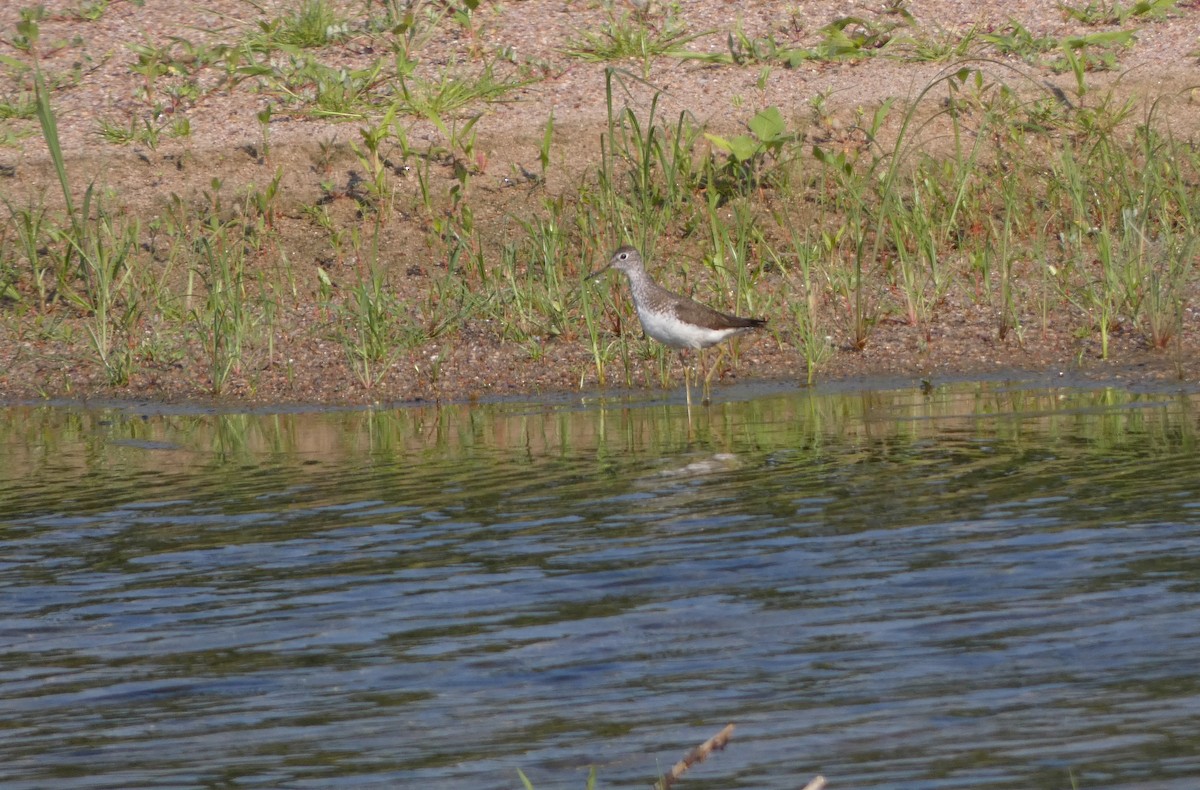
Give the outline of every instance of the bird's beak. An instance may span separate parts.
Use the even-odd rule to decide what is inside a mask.
[[[612,264],[605,264],[604,266],[588,275],[584,278],[584,282],[590,281],[598,277],[610,268]]]

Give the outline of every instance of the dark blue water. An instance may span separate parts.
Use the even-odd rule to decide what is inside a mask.
[[[734,740],[682,781],[687,788],[796,788],[820,772],[841,788],[1196,787],[1200,781],[1200,484],[1194,396],[1099,390],[1045,390],[993,383],[918,390],[776,394],[687,411],[679,403],[457,407],[360,412],[227,415],[16,407],[0,411],[0,781],[4,787],[335,787],[516,788],[519,767],[538,788],[583,787],[594,764],[602,786],[646,786],[691,748],[732,721]]]

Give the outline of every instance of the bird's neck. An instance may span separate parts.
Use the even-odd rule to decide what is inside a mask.
[[[642,304],[647,298],[653,289],[653,285],[649,277],[643,269],[635,269],[626,272],[629,282],[631,293],[636,304]]]

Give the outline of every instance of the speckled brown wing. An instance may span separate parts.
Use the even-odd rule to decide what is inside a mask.
[[[746,318],[728,314],[713,309],[689,299],[675,304],[675,315],[680,321],[717,330],[724,329],[751,328],[759,327],[766,324],[765,319]]]

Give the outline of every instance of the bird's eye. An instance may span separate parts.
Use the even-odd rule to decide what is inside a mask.
[[[620,257],[621,260],[627,260],[628,258],[628,253],[621,253],[619,257]]]

